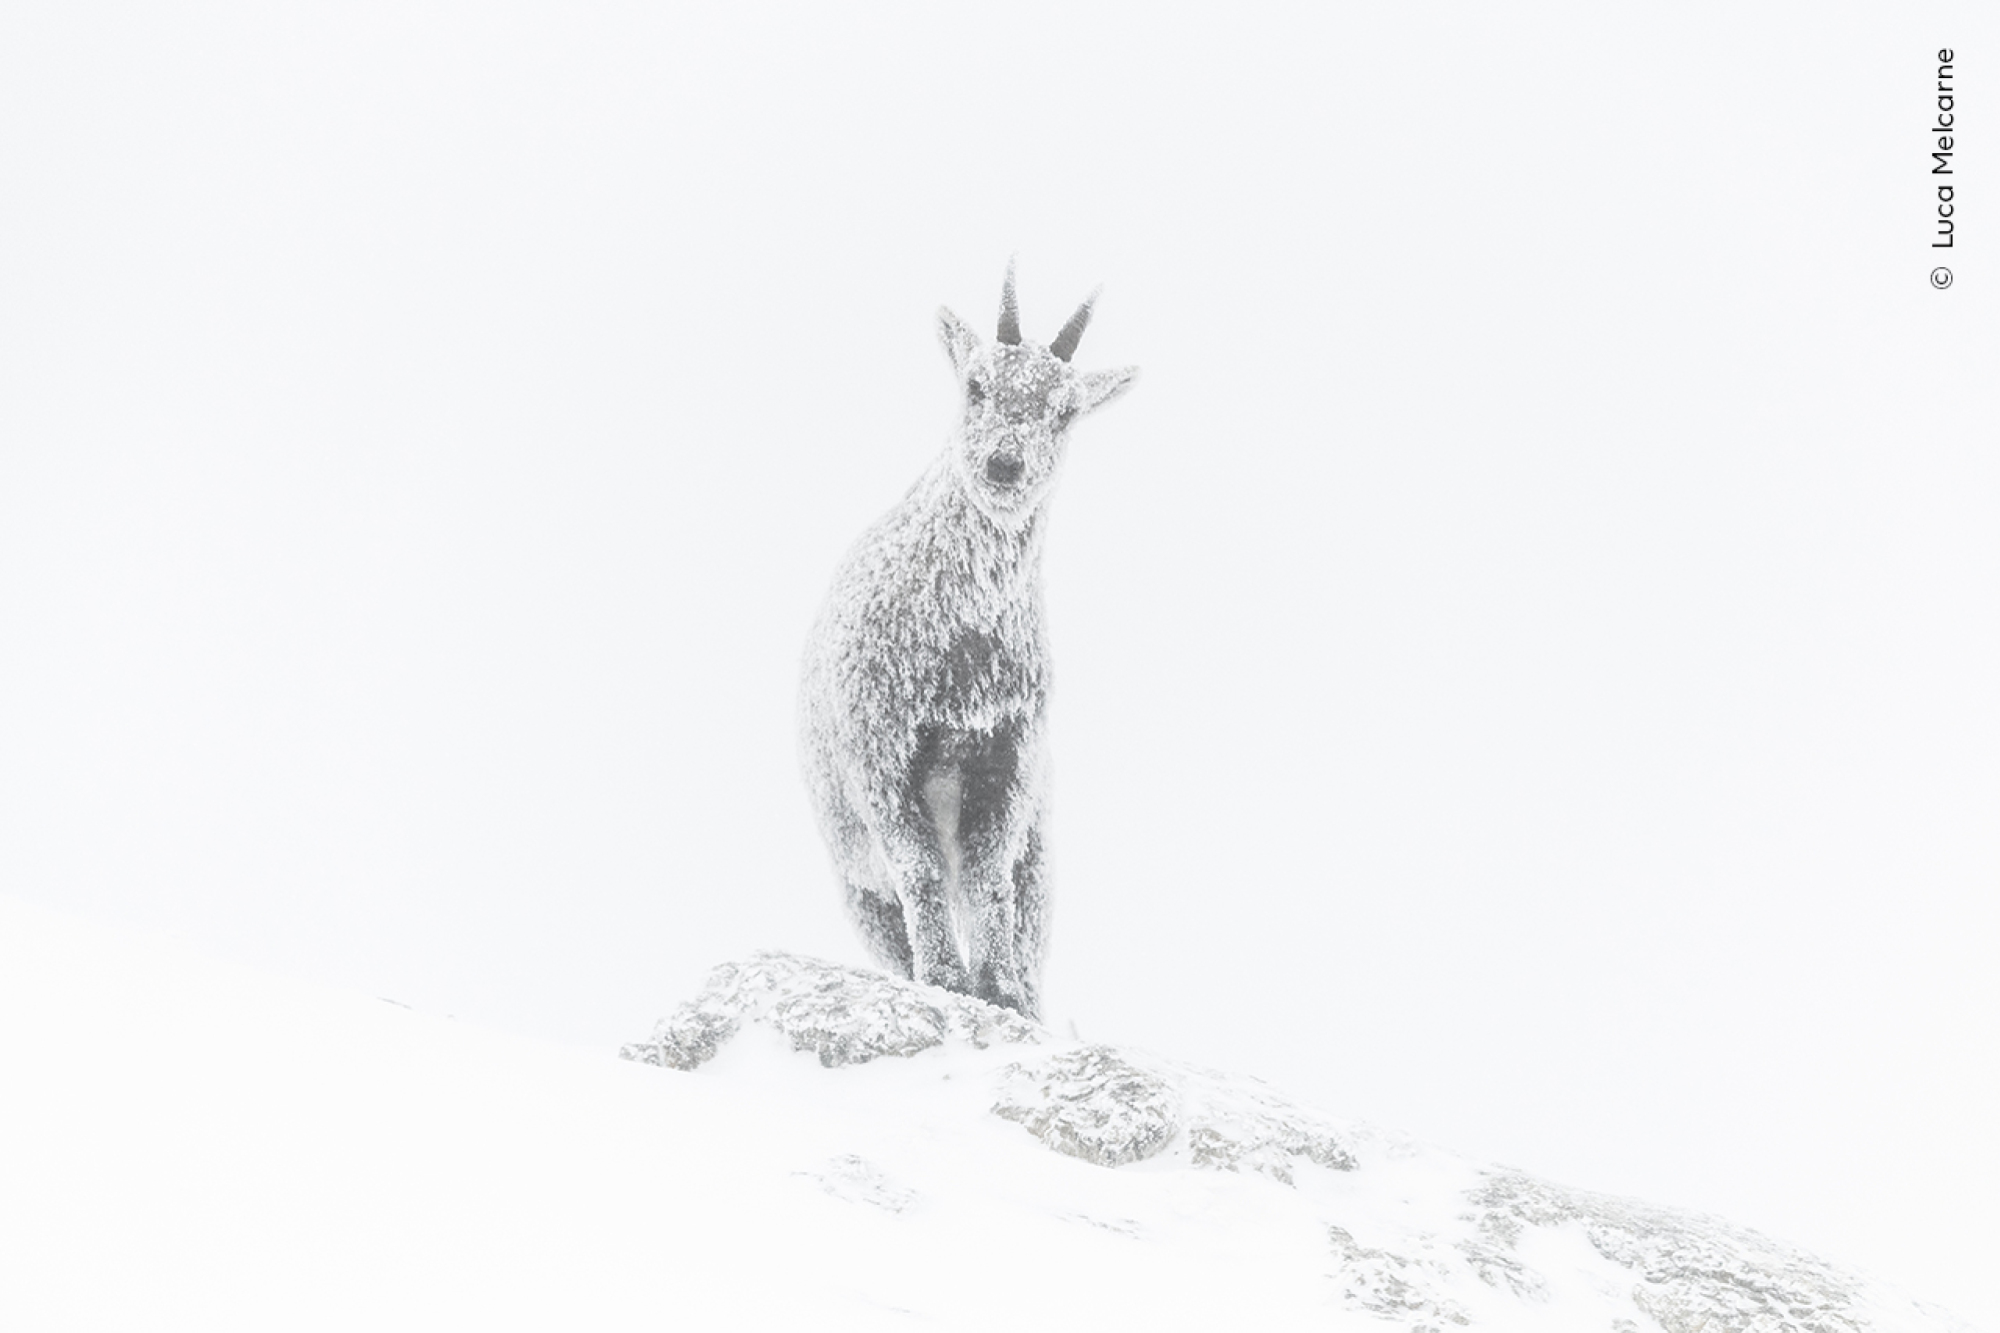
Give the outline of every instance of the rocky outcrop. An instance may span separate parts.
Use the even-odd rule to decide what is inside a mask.
[[[1757,1233],[1715,1219],[1614,1197],[1557,1187],[1514,1172],[1491,1172],[1470,1195],[1475,1236],[1459,1246],[1485,1282],[1518,1286],[1523,1267],[1512,1257],[1526,1235],[1537,1229],[1579,1227],[1595,1252],[1632,1275],[1631,1301],[1668,1333],[1701,1333],[1705,1330],[1797,1330],[1801,1333],[1862,1333],[1868,1326],[1863,1281],[1829,1264]]]
[[[1109,1047],[1093,1045],[1062,1051],[1032,1062],[1009,1065],[992,1113],[1019,1123],[1051,1149],[1111,1168],[1150,1157],[1165,1147],[1181,1127],[1180,1103],[1171,1084],[1122,1058]]]
[[[1317,1218],[1322,1273],[1335,1306],[1416,1333],[1445,1333],[1489,1324],[1608,1333],[1971,1333],[1960,1323],[1780,1242],[1709,1217],[1553,1185],[1515,1171],[1483,1168],[1449,1153],[1305,1107],[1252,1078],[1222,1074],[1140,1051],[1068,1039],[978,1000],[859,969],[777,952],[716,968],[701,993],[663,1020],[648,1039],[623,1048],[624,1058],[680,1070],[700,1069],[755,1029],[766,1044],[813,1055],[828,1069],[894,1059],[928,1063],[938,1080],[1058,1153],[1106,1168],[1152,1165],[1262,1177],[1295,1191],[1285,1215]],[[900,1217],[919,1195],[869,1160],[844,1154],[805,1174],[836,1197]],[[1084,1219],[1135,1238],[1145,1227],[1129,1217],[1114,1224]]]
[[[649,1039],[622,1047],[621,1058],[690,1071],[708,1061],[746,1025],[762,1025],[782,1035],[796,1051],[812,1051],[827,1069],[891,1056],[906,1057],[954,1041],[982,1049],[995,1043],[1034,1044],[1044,1039],[1043,1031],[1012,1013],[977,1000],[868,971],[778,952],[760,952],[739,963],[726,963],[714,969],[700,994],[658,1023]]]
[[[1006,1010],[972,998],[869,971],[784,953],[764,952],[715,968],[701,992],[657,1024],[649,1039],[623,1047],[622,1058],[682,1070],[698,1069],[747,1028],[764,1027],[829,1069],[946,1048],[1021,1048],[994,1079],[993,1114],[1016,1123],[1053,1150],[1109,1168],[1172,1151],[1196,1167],[1257,1172],[1290,1183],[1298,1161],[1345,1171],[1356,1164],[1339,1122],[1278,1096],[1254,1080],[1237,1079],[1135,1052],[1064,1040]]]

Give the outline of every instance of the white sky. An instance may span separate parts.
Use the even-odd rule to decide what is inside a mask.
[[[1263,9],[1203,23],[1163,10],[732,7],[727,16],[570,0],[561,5],[10,6],[0,18],[0,856],[0,888],[74,910],[170,931],[258,964],[608,1051],[693,989],[707,965],[760,946],[859,960],[795,776],[791,698],[803,635],[839,554],[941,447],[954,402],[932,310],[990,325],[1006,255],[1017,250],[1028,333],[1046,339],[1090,285],[1108,284],[1077,364],[1143,366],[1135,392],[1078,430],[1046,570],[1057,661],[1053,1011],[1086,1033],[1267,1076],[1329,1107],[1570,1183],[1707,1209],[1817,1248],[2000,1327],[1984,1275],[2000,1242],[2000,908],[2000,570],[1994,140],[1971,131],[1959,247],[1931,250],[1934,52],[1953,45],[1963,87],[1992,103],[1999,20],[1967,3],[1888,13],[1858,6]]]

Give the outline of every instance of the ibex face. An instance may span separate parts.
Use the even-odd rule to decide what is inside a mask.
[[[1136,367],[1078,374],[1068,362],[1090,318],[1095,292],[1082,305],[1047,347],[1021,339],[1010,262],[996,341],[988,347],[949,310],[939,310],[939,333],[958,375],[963,395],[963,420],[952,451],[961,483],[977,509],[1003,528],[1019,527],[1039,508],[1052,486],[1063,459],[1069,428],[1077,418],[1114,398],[1134,381]]]

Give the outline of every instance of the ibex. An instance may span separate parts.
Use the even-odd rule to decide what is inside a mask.
[[[1048,877],[1043,838],[1046,797],[1045,719],[1049,672],[1039,572],[1048,501],[1075,421],[1129,388],[1137,368],[1078,373],[1069,363],[1093,311],[1094,291],[1046,347],[1022,338],[1010,261],[995,342],[989,347],[947,308],[938,312],[938,330],[962,390],[961,418],[943,453],[899,503],[867,531],[841,564],[807,647],[802,696],[803,761],[810,794],[852,917],[871,953],[884,969],[1038,1017],[1048,910]]]

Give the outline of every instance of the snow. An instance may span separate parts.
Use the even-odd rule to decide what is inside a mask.
[[[1258,1081],[1056,1035],[974,1001],[832,964],[767,952],[719,969],[708,988],[617,1059],[502,1035],[383,1000],[311,989],[0,898],[0,1040],[9,1072],[0,1114],[0,1327],[16,1329],[584,1327],[1047,1328],[1132,1327],[1612,1329],[1950,1330],[1950,1320],[1767,1239],[1707,1219],[1553,1187],[1305,1107]],[[712,1039],[679,1069],[660,1056],[697,1015]]]

